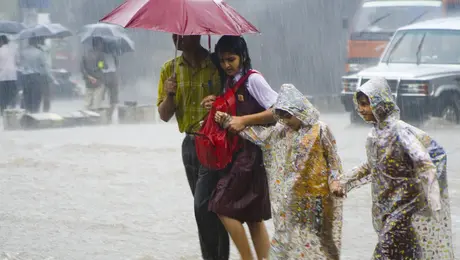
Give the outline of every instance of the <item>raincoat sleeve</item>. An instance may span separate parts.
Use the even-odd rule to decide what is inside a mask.
[[[430,209],[434,212],[441,210],[441,197],[440,188],[437,177],[437,171],[436,167],[433,163],[427,149],[422,144],[412,132],[407,129],[400,129],[398,139],[400,141],[405,153],[408,155],[412,162],[416,175],[419,179],[423,186],[423,190],[429,205]]]
[[[276,126],[266,127],[257,125],[257,126],[246,127],[244,130],[239,133],[240,136],[245,139],[259,146],[265,146],[268,142],[272,133],[276,130]]]
[[[267,127],[259,125],[258,125],[247,127],[242,131],[239,132],[240,137],[241,137],[259,146],[265,147],[268,143],[268,141],[275,130],[280,129],[281,125],[277,124],[278,125]],[[227,129],[232,118],[229,114],[225,114],[225,118],[221,124],[223,128]]]
[[[342,179],[343,175],[342,163],[337,151],[336,140],[330,129],[327,125],[321,125],[321,141],[325,154],[326,159],[329,173],[328,180],[329,184],[334,181],[339,181]]]
[[[352,190],[360,187],[367,184],[371,181],[371,170],[367,161],[352,169],[350,174],[347,175],[341,183],[345,183],[347,193]]]

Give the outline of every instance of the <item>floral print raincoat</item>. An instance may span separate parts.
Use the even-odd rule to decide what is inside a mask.
[[[373,78],[356,90],[365,94],[369,99],[373,114],[376,119],[368,136],[366,145],[367,161],[353,170],[346,182],[348,191],[370,182],[372,186],[372,198],[373,202],[372,211],[374,228],[378,235],[378,242],[375,248],[373,259],[423,259],[454,260],[452,244],[451,221],[446,173],[446,153],[440,145],[423,131],[400,120],[399,111],[386,80],[382,78]],[[357,107],[356,94],[355,103]]]
[[[311,104],[306,97],[291,84],[283,84],[274,109],[285,110],[302,121],[302,127],[297,131],[293,130],[279,122],[274,126],[270,127],[255,126],[247,128],[239,134],[244,138],[261,146],[264,153],[264,163],[268,176],[273,219],[275,228],[269,260],[307,259],[316,260],[335,260],[340,258],[342,219],[342,199],[336,197],[330,192],[329,185],[332,181],[340,181],[342,174],[342,168],[340,159],[337,153],[335,138],[326,124],[318,120],[320,114]]]

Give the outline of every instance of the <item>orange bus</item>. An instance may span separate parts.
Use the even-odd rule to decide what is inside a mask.
[[[377,64],[382,53],[393,34],[398,28],[412,23],[454,14],[460,9],[460,0],[364,0],[359,10],[354,17],[350,31],[347,49],[348,56],[345,70],[347,74],[351,74],[356,73],[365,68],[373,66]],[[346,29],[348,23],[344,23]]]

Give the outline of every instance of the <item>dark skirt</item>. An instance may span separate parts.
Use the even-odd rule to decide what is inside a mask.
[[[213,193],[212,198],[209,203],[209,210],[217,214],[238,220],[242,222],[259,222],[271,219],[271,210],[267,177],[263,162],[262,152],[260,148],[248,141],[244,141],[243,149],[235,155],[233,162],[226,170],[228,173],[220,179]]]

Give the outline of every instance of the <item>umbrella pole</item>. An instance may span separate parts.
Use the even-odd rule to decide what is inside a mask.
[[[179,37],[182,37],[178,35],[176,40],[175,47],[175,51],[174,60],[172,66],[172,75],[175,79],[176,75],[176,73],[175,66],[176,68],[177,58],[176,60],[177,56],[178,48]]]
[[[176,76],[177,56],[178,49],[179,37],[183,37],[178,35],[176,40],[175,47],[175,51],[174,60],[172,64],[172,69],[173,71],[172,76],[175,80]],[[185,99],[182,99],[182,104],[184,108],[185,106]],[[184,88],[181,88],[182,94],[183,97],[184,95]],[[176,94],[179,89],[176,88]]]
[[[211,55],[211,36],[212,35],[208,34],[208,43],[209,55]],[[208,89],[209,93],[213,94],[212,93],[212,88],[208,83]],[[209,80],[211,81],[212,80],[212,76]]]

